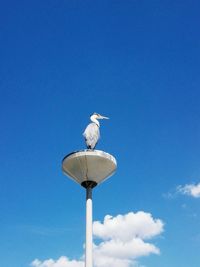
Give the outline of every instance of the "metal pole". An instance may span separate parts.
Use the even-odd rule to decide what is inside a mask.
[[[92,267],[93,263],[92,256],[92,250],[93,246],[92,235],[92,187],[90,186],[89,185],[86,189],[86,239],[85,256],[85,267]]]

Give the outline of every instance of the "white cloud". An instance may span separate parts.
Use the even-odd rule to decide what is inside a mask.
[[[70,260],[66,257],[62,256],[57,260],[49,259],[42,262],[41,261],[37,259],[32,262],[31,265],[31,266],[36,267],[84,267],[84,262],[80,260],[81,261],[74,260]]]
[[[135,213],[131,212],[127,214],[114,217],[107,215],[102,223],[98,221],[93,223],[93,229],[94,237],[99,239],[102,241],[94,246],[93,252],[94,256],[94,267],[107,267],[111,266],[120,267],[129,267],[138,266],[137,259],[142,256],[147,256],[151,254],[159,254],[160,252],[156,246],[146,241],[157,236],[163,232],[164,224],[160,219],[154,219],[150,213],[146,213],[142,211]],[[66,257],[62,257],[55,261],[51,259],[42,262],[36,259],[36,260],[32,262],[32,267],[83,267],[84,265],[83,260],[70,260]]]
[[[111,262],[110,266],[121,267],[126,267],[133,266],[137,258],[142,256],[146,256],[152,253],[155,254],[159,254],[159,250],[156,246],[144,241],[158,235],[162,233],[164,225],[162,221],[158,219],[153,219],[152,214],[141,211],[136,213],[131,212],[127,214],[123,215],[117,215],[116,217],[108,216],[110,215],[105,216],[103,223],[97,221],[93,223],[93,230],[94,236],[103,240],[98,246],[95,246],[94,251],[95,267],[104,267],[109,266],[108,262]]]
[[[191,196],[195,198],[199,198],[200,196],[200,183],[196,184],[186,184],[185,186],[181,186],[181,185],[177,187],[177,190],[179,193]]]
[[[163,230],[163,224],[161,220],[157,219],[153,219],[151,214],[143,212],[144,211],[140,211],[136,213],[131,212],[127,214],[123,215],[117,215],[116,217],[108,216],[110,215],[105,216],[103,224],[98,221],[93,223],[93,231],[95,236],[100,238],[104,240],[111,239],[119,239],[123,241],[128,241],[133,239],[137,237],[143,239],[148,239],[156,235],[161,233]]]

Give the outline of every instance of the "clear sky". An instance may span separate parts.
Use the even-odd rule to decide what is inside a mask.
[[[14,1],[8,0],[0,3],[0,128],[0,267],[29,267],[30,265],[40,267],[71,267],[82,266],[83,245],[85,238],[85,193],[83,189],[61,173],[61,159],[70,152],[85,148],[82,134],[89,121],[89,115],[94,112],[110,117],[110,121],[101,121],[101,139],[97,147],[114,155],[118,162],[118,170],[114,176],[94,190],[94,209],[95,233],[100,238],[94,241],[98,250],[102,243],[122,241],[130,247],[129,254],[111,253],[111,257],[116,258],[120,255],[121,263],[106,267],[142,266],[149,267],[198,267],[200,260],[200,132],[200,33],[199,1],[173,0],[156,1],[142,0],[103,0],[99,1],[83,0]],[[120,213],[124,219],[124,225],[119,223],[118,235],[122,228],[129,229],[127,240],[122,236],[112,236],[103,220],[109,213],[117,223]],[[149,251],[141,248],[141,254],[137,254],[136,238],[149,246]],[[105,236],[98,235],[98,226],[105,230]],[[140,227],[135,230],[134,224],[138,219]],[[155,227],[155,232],[149,233],[151,227]],[[144,229],[148,229],[145,237],[142,233]],[[70,265],[72,259],[78,261]],[[96,262],[96,267],[102,267]]]

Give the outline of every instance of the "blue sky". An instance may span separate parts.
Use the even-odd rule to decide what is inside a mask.
[[[85,148],[82,133],[89,121],[89,115],[95,111],[111,118],[101,122],[101,139],[97,148],[113,154],[118,162],[118,170],[114,176],[94,190],[94,221],[102,221],[108,213],[114,217],[132,212],[136,214],[141,211],[163,221],[163,231],[149,241],[160,250],[160,255],[153,254],[135,259],[141,267],[198,267],[200,260],[199,250],[200,244],[200,214],[198,186],[200,179],[200,137],[199,117],[200,113],[200,71],[199,1],[132,1],[83,1],[79,0],[71,1],[13,1],[9,0],[0,4],[0,114],[1,118],[0,159],[0,266],[5,267],[28,267],[36,258],[42,262],[48,259],[56,260],[63,256],[79,260],[83,253],[83,246],[85,238],[85,191],[62,174],[61,167],[62,158],[70,152]],[[196,195],[191,188],[192,184],[197,190]]]

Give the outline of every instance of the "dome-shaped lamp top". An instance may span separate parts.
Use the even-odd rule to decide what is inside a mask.
[[[84,150],[82,151],[74,152],[68,155],[63,159],[62,164],[62,169],[64,173],[65,174],[80,184],[83,184],[84,182],[91,181],[97,184],[101,183],[103,181],[107,178],[114,174],[115,170],[116,172],[117,164],[116,159],[111,155],[103,151],[95,150]]]

